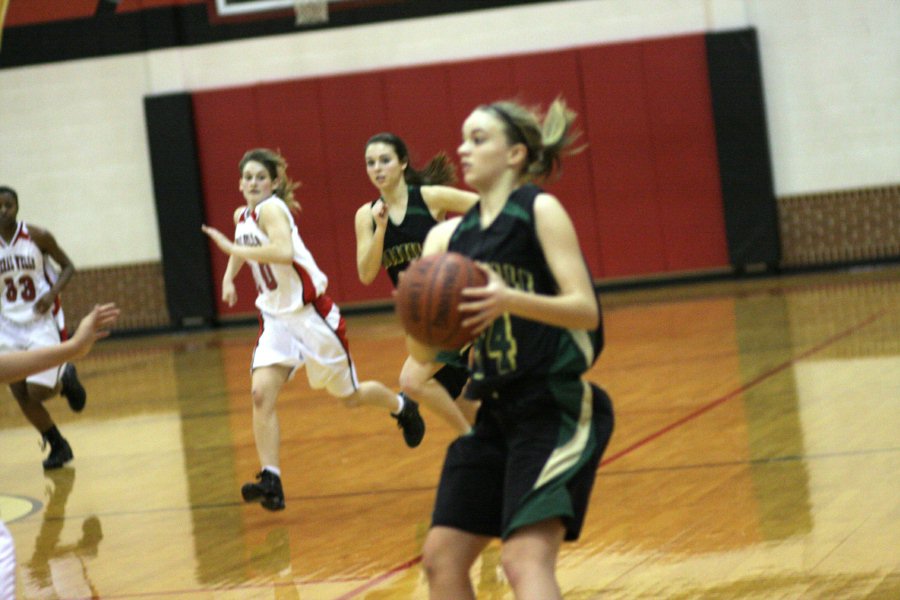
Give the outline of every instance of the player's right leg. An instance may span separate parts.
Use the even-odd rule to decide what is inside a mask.
[[[280,467],[279,457],[280,429],[276,406],[278,394],[287,379],[291,369],[283,366],[275,365],[253,369],[251,393],[253,418],[253,429],[260,463],[263,467],[268,466]]]
[[[470,569],[479,555],[492,538],[469,533],[452,527],[436,526],[429,530],[424,544],[422,564],[428,580],[430,600],[472,600],[476,598],[470,576]]]
[[[43,443],[50,446],[50,453],[43,462],[44,469],[58,469],[73,459],[73,452],[67,441],[60,433],[52,419],[43,402],[55,396],[59,387],[61,368],[56,367],[31,375],[24,380],[10,384],[10,390],[17,401],[23,414],[41,435]],[[60,333],[56,322],[51,315],[28,324],[18,324],[3,320],[0,326],[0,352],[22,350],[56,345],[60,343]]]
[[[61,387],[60,394],[67,399],[69,405],[73,412],[82,412],[86,403],[86,391],[78,377],[76,368],[73,363],[68,363],[64,366],[61,378]]]
[[[430,599],[475,599],[469,574],[472,564],[491,539],[500,535],[504,500],[503,493],[505,446],[499,427],[489,412],[475,427],[471,435],[458,437],[448,446],[441,474],[432,515],[432,524],[423,547],[423,566],[428,577]]]
[[[248,502],[260,502],[263,507],[269,510],[281,510],[286,506],[281,480],[279,452],[280,438],[280,428],[276,408],[277,397],[281,388],[286,381],[291,371],[290,367],[273,365],[257,368],[253,370],[251,391],[253,410],[253,422],[254,436],[261,468],[256,477],[256,481],[244,484],[241,491],[243,499]]]

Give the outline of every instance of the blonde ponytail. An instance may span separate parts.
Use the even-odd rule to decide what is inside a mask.
[[[483,107],[497,116],[503,121],[507,140],[512,144],[523,143],[527,150],[527,159],[522,172],[523,177],[528,180],[546,180],[561,172],[561,157],[580,152],[584,147],[570,148],[580,134],[571,128],[578,114],[568,108],[562,97],[557,97],[548,108],[546,114],[542,114],[538,108],[528,108],[514,101],[499,101]]]

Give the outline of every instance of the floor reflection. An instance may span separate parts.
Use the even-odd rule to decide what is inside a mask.
[[[98,598],[98,593],[91,580],[89,569],[91,561],[98,557],[99,545],[103,538],[103,532],[100,520],[97,516],[91,515],[81,519],[80,537],[63,541],[63,532],[66,521],[65,513],[67,501],[75,483],[76,471],[70,467],[44,473],[47,483],[46,491],[47,497],[43,518],[31,558],[24,564],[25,586],[28,595],[40,598],[48,597],[69,598]]]

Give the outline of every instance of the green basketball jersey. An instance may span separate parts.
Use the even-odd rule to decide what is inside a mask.
[[[603,343],[602,319],[596,330],[569,330],[506,314],[494,322],[473,344],[472,381],[469,393],[474,397],[483,397],[486,391],[506,386],[520,379],[562,376],[579,376],[591,366],[601,351]],[[490,265],[492,269],[501,275],[508,286],[528,293],[554,295],[558,293],[558,287],[545,258],[535,229],[534,200],[543,190],[529,183],[513,191],[500,214],[488,228],[481,230],[478,204],[465,214],[450,238],[449,249]]]

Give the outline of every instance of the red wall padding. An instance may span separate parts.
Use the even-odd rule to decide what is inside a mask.
[[[648,109],[646,102],[646,83],[643,73],[642,49],[640,42],[584,49],[581,53],[585,103],[584,124],[591,153],[593,178],[591,187],[597,212],[597,223],[602,262],[601,276],[618,277],[665,272],[663,239],[656,200],[656,187]]]
[[[665,248],[665,271],[680,271],[727,265],[728,259],[724,217],[720,185],[704,37],[693,36],[666,39],[642,43],[645,79],[653,85],[646,85],[656,182],[656,198]]]
[[[304,208],[298,219],[301,235],[330,279],[330,294],[341,304],[390,298],[390,284],[383,274],[370,286],[361,285],[356,274],[354,216],[358,208],[378,195],[366,176],[363,156],[366,139],[380,131],[394,131],[408,142],[413,166],[419,168],[441,149],[455,159],[463,120],[477,105],[508,97],[543,107],[560,94],[578,114],[585,151],[564,160],[564,177],[545,186],[568,208],[593,275],[602,278],[627,277],[727,266],[728,259],[703,35],[693,35],[527,55],[511,56],[202,92],[195,95],[195,116],[208,222],[230,233],[232,210],[243,202],[237,188],[237,163],[244,151],[257,145],[280,149],[290,164],[289,173],[304,184],[296,193]],[[231,309],[219,304],[220,315],[252,312],[253,289],[247,276],[241,277],[239,305]],[[220,279],[226,263],[220,252],[213,248],[213,273]]]
[[[194,116],[197,133],[197,150],[204,196],[206,223],[229,235],[234,231],[233,215],[235,210],[243,204],[243,198],[238,189],[239,181],[238,163],[244,150],[260,144],[261,135],[256,117],[256,95],[260,92],[249,87],[213,93],[194,94]],[[219,315],[235,312],[245,313],[252,310],[256,292],[249,273],[243,273],[236,280],[238,303],[232,310],[221,302],[221,280],[227,264],[227,257],[210,243],[210,253]]]
[[[512,58],[512,69],[517,90],[527,90],[522,100],[545,107],[561,94],[571,108],[580,115],[579,127],[586,128],[585,112],[579,51],[571,50],[530,56]],[[592,187],[593,179],[591,165],[592,148],[588,146],[578,154],[565,158],[563,164],[563,174],[557,181],[547,183],[544,187],[559,198],[571,216],[590,270],[596,278],[603,274],[602,251],[599,241],[598,217],[597,205],[593,198]],[[584,146],[587,140],[583,137],[577,142],[577,146]]]

